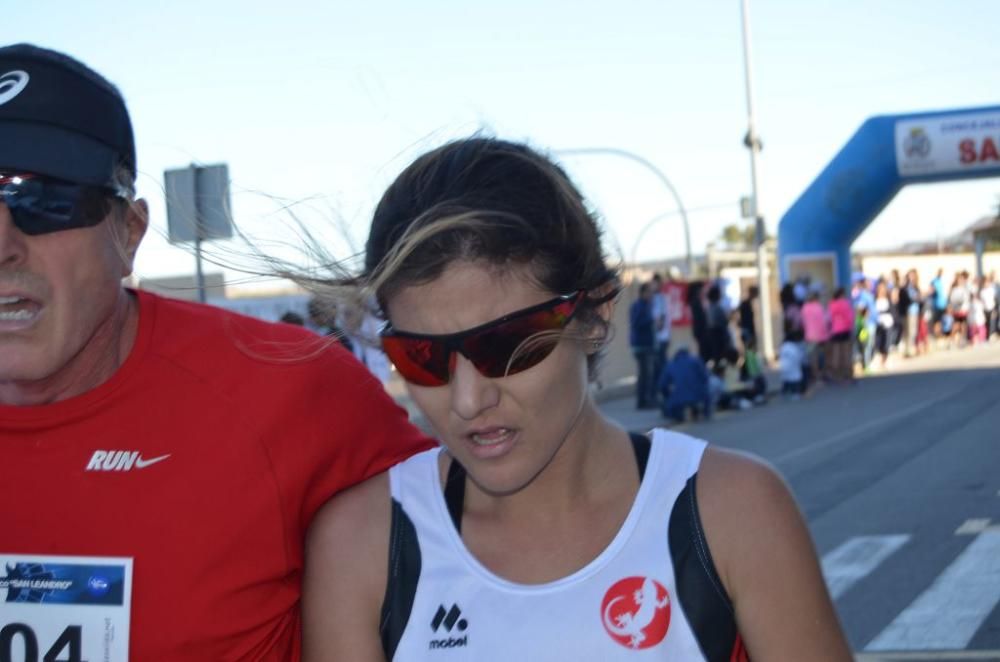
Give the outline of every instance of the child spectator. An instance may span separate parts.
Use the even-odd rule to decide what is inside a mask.
[[[857,345],[857,350],[861,360],[861,369],[866,375],[870,368],[871,358],[868,347],[873,347],[874,334],[872,325],[869,319],[869,307],[860,307],[856,309],[855,334]]]
[[[744,390],[746,397],[756,404],[762,404],[766,401],[767,385],[760,359],[756,349],[756,339],[752,338],[745,341],[745,347],[740,379],[747,385]]]
[[[950,304],[946,309],[941,321],[941,330],[943,337],[947,339],[948,348],[951,348],[952,344],[952,335],[954,332],[955,326],[954,317]]]
[[[795,336],[787,336],[779,349],[779,362],[782,381],[782,394],[792,399],[798,399],[804,391],[804,384],[803,365],[806,359],[801,342],[796,342]]]
[[[972,297],[969,316],[969,321],[970,329],[969,333],[971,341],[975,343],[985,342],[987,339],[987,314],[985,305],[979,293],[973,293]]]
[[[674,356],[665,366],[659,377],[658,385],[662,398],[662,414],[678,422],[684,422],[686,410],[692,409],[694,415],[702,414],[709,419],[713,409],[709,389],[709,375],[705,365],[699,358],[692,356],[686,347],[680,347]]]

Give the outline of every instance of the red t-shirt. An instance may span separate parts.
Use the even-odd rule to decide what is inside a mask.
[[[265,323],[210,307],[171,300],[140,292],[139,329],[130,356],[108,382],[78,397],[38,407],[0,407],[0,440],[4,469],[0,484],[0,554],[133,557],[129,659],[144,661],[298,660],[300,648],[299,602],[304,535],[313,514],[330,496],[433,444],[408,423],[406,414],[352,355],[298,327]],[[139,463],[115,463],[113,451],[138,452]]]

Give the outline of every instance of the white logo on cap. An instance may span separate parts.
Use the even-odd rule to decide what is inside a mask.
[[[30,77],[27,72],[20,70],[15,70],[6,73],[0,76],[0,105],[4,104],[16,97],[28,84]]]

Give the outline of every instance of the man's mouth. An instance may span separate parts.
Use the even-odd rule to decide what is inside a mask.
[[[15,295],[9,296],[0,296],[0,322],[26,322],[31,320],[36,317],[41,309],[41,305],[36,301],[23,297]]]

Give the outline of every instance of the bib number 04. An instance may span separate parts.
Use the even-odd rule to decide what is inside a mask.
[[[11,623],[0,629],[0,662],[65,662],[88,662],[82,659],[82,627],[78,625],[69,625],[39,659],[39,642],[34,630],[30,626],[23,623]],[[15,651],[21,651],[23,655],[15,657]]]

